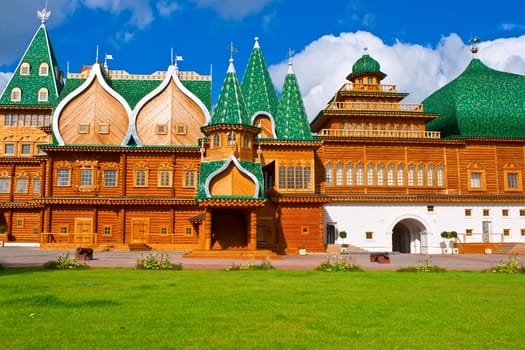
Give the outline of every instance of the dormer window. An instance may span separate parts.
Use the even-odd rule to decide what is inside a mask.
[[[44,87],[43,87],[39,90],[38,95],[38,101],[39,101],[43,102],[48,101],[48,95],[49,97],[48,89]]]
[[[25,76],[31,75],[30,74],[30,67],[29,63],[25,62],[21,64],[20,71],[20,75]]]
[[[156,127],[156,134],[159,135],[166,135],[168,130],[167,124],[157,124]]]
[[[41,63],[41,64],[39,68],[39,75],[42,76],[47,76],[49,73],[49,65],[46,63]]]
[[[11,101],[17,102],[15,101],[21,101],[21,96],[22,92],[20,88],[16,87],[11,90]]]

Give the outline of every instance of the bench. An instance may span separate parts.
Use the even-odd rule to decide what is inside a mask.
[[[389,252],[372,252],[374,253],[370,253],[370,262],[385,263],[390,263],[390,259]]]

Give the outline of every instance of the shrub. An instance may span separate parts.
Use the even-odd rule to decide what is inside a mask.
[[[491,272],[510,273],[525,273],[525,267],[521,266],[520,267],[520,262],[517,257],[513,255],[513,256],[509,257],[507,261],[501,261],[500,264],[499,264],[492,268]]]
[[[446,269],[433,265],[431,260],[432,259],[428,258],[427,259],[418,261],[416,266],[414,266],[403,268],[398,269],[397,272],[444,272],[447,270]]]
[[[51,260],[43,264],[43,267],[47,269],[62,269],[60,270],[69,269],[82,269],[89,268],[89,264],[79,262],[77,258],[71,259],[68,252],[64,254],[59,254],[56,260]]]
[[[168,255],[162,254],[156,254],[150,253],[146,256],[142,255],[137,259],[136,269],[153,270],[182,270],[182,263],[175,264],[170,261]]]
[[[256,264],[253,258],[252,258],[245,264],[240,264],[234,263],[231,265],[225,268],[225,271],[231,271],[252,270],[269,270],[274,269],[273,265],[271,264],[271,260],[269,257],[265,257],[265,258],[260,264]]]
[[[351,258],[338,256],[333,258],[328,257],[327,260],[316,266],[315,270],[319,271],[328,272],[350,272],[363,271],[358,265],[354,264]]]
[[[440,235],[444,238],[457,238],[458,235],[456,231],[442,231]]]

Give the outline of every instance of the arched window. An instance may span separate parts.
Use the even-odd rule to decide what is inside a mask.
[[[424,186],[424,182],[425,166],[422,164],[421,163],[418,167],[417,180],[417,185],[420,186]]]
[[[408,186],[415,186],[415,175],[416,169],[414,164],[410,164],[408,167]]]
[[[49,73],[49,66],[48,64],[44,62],[45,63],[41,63],[39,69],[39,75],[42,76],[47,76]]]
[[[353,185],[354,181],[353,180],[353,174],[354,168],[352,163],[347,163],[346,166],[346,185]]]
[[[11,101],[17,102],[15,101],[21,101],[21,97],[22,93],[21,89],[17,87],[16,87],[11,90]]]
[[[304,189],[310,189],[311,185],[311,167],[309,166],[305,166],[303,170],[304,179],[303,186]]]
[[[364,186],[364,166],[362,163],[358,163],[356,166],[356,185],[362,186],[363,184]]]
[[[434,165],[430,164],[427,169],[427,186],[434,186],[434,175],[435,169]]]
[[[30,67],[29,63],[25,62],[23,62],[20,67],[20,75],[25,76],[31,75],[30,74]]]
[[[367,166],[367,185],[374,185],[375,175],[375,166],[373,163],[369,163]]]
[[[377,185],[379,186],[383,186],[384,184],[384,177],[385,167],[383,163],[379,163],[377,169]]]
[[[234,145],[236,144],[235,133],[236,132],[230,131],[228,132],[227,133],[227,139],[228,145]]]
[[[295,171],[295,188],[298,189],[303,189],[303,168],[300,166],[296,166]]]
[[[339,163],[336,164],[336,185],[343,185],[344,181],[343,165],[344,164],[339,162]]]
[[[405,175],[404,170],[404,166],[403,164],[399,164],[397,167],[397,186],[404,186],[404,179]]]
[[[39,89],[38,96],[38,101],[48,101],[48,89],[44,87],[43,87]]]
[[[394,164],[390,163],[387,167],[387,185],[390,186],[394,186],[395,171],[395,167]]]
[[[442,187],[444,186],[444,167],[443,165],[439,165],[437,169],[437,186]]]
[[[327,163],[326,166],[325,180],[327,185],[333,185],[333,167],[332,163]]]
[[[292,189],[296,187],[294,185],[295,181],[294,172],[294,167],[292,166],[288,166],[287,171],[287,187],[288,189]]]
[[[281,189],[285,189],[286,187],[286,169],[284,166],[280,166],[279,169],[279,188]]]
[[[213,137],[213,147],[219,147],[220,145],[220,138],[219,134],[214,134]]]

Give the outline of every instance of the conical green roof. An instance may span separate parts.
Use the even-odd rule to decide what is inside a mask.
[[[227,124],[234,124],[251,125],[243,95],[238,81],[233,63],[233,59],[230,59],[230,62],[226,76],[219,95],[217,105],[214,114],[211,119],[210,125]]]
[[[313,139],[310,129],[302,98],[296,76],[293,72],[291,64],[290,64],[288,72],[286,76],[282,93],[275,119],[276,121],[276,131],[278,139],[288,139],[309,140]]]
[[[429,122],[426,126],[427,130],[440,131],[443,137],[454,135],[458,136],[499,137],[525,137],[525,77],[520,75],[495,70],[488,67],[475,57],[470,63],[463,73],[428,97],[423,102],[425,113],[438,113],[440,117]]]
[[[352,68],[352,73],[346,78],[351,80],[361,75],[370,74],[380,77],[380,80],[387,76],[386,74],[380,71],[380,64],[367,53],[364,53],[361,58],[358,59],[354,64]]]
[[[242,81],[241,86],[245,99],[249,115],[252,116],[257,112],[267,112],[274,116],[277,111],[278,100],[276,92],[262,54],[257,37],[255,44],[250,56]]]
[[[55,105],[56,100],[63,87],[63,80],[62,73],[58,66],[56,58],[46,31],[45,25],[42,23],[35,34],[28,47],[6,87],[3,94],[0,99],[0,104],[17,105],[30,105],[51,106]],[[20,101],[11,101],[11,91],[15,88],[21,89],[21,97]],[[39,101],[39,90],[46,87],[48,91],[48,101]],[[42,63],[47,63],[48,67],[48,75],[41,75],[39,70]],[[21,74],[21,69],[22,65],[29,64],[29,74]]]

